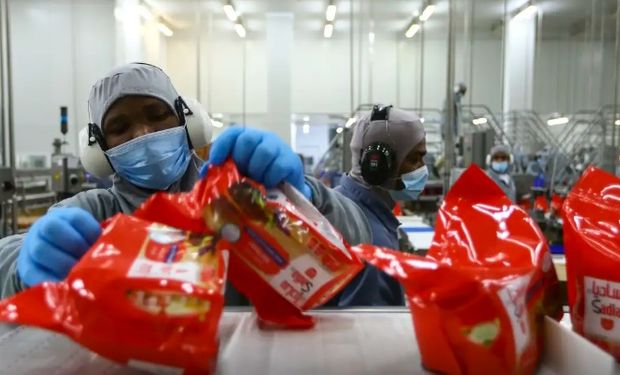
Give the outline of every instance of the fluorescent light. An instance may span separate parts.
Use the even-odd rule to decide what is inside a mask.
[[[405,34],[405,35],[407,38],[411,38],[419,31],[421,27],[419,24],[413,23],[407,30]]]
[[[223,127],[223,123],[222,122],[217,120],[213,120],[212,123],[215,128],[221,128]]]
[[[329,4],[326,10],[325,16],[327,21],[329,22],[333,22],[335,19],[337,8],[335,4]]]
[[[224,5],[223,9],[227,17],[230,21],[234,22],[237,20],[238,16],[238,15],[232,4],[228,3]]]
[[[425,120],[426,119],[422,117],[419,119],[422,124],[424,124]]]
[[[368,36],[369,38],[369,42],[370,44],[374,44],[375,38],[375,33],[373,32],[369,32]]]
[[[534,5],[530,5],[524,9],[519,12],[513,19],[513,20],[518,21],[523,20],[529,18],[533,16],[538,12],[538,8]]]
[[[305,122],[309,122],[310,119],[309,116],[303,116],[303,121]]]
[[[480,117],[480,118],[473,119],[472,122],[475,125],[482,125],[488,123],[488,119],[484,117]]]
[[[421,20],[419,21],[425,22],[429,19],[434,12],[436,7],[434,6],[436,5],[427,5],[423,12],[422,13],[419,18]]]
[[[343,132],[344,128],[343,127],[339,127],[336,129],[336,133],[339,134]]]
[[[310,125],[307,123],[305,123],[302,128],[303,134],[309,134],[310,130]]]
[[[620,126],[620,120],[616,120],[615,123],[616,126]]]
[[[240,38],[245,38],[246,34],[246,30],[242,23],[236,23],[234,26],[236,32]]]
[[[159,22],[158,25],[159,31],[164,35],[168,37],[170,37],[173,35],[173,31],[166,25],[163,23]]]
[[[139,5],[138,10],[139,13],[141,17],[147,21],[150,21],[154,19],[154,17],[150,10],[144,5]]]
[[[332,23],[326,23],[324,27],[324,37],[327,38],[331,38],[333,34],[334,26]]]
[[[355,117],[352,117],[348,119],[345,125],[346,128],[349,128],[355,124],[357,120]]]
[[[563,125],[569,123],[569,118],[567,117],[559,117],[557,118],[551,119],[547,121],[548,126],[552,126]]]

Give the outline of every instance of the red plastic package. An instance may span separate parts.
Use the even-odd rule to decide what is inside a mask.
[[[563,206],[564,234],[564,241],[567,271],[568,295],[573,329],[620,360],[620,179],[601,170],[591,167],[583,175],[570,192]]]
[[[221,166],[211,166],[205,179],[198,183],[191,193],[183,194],[156,194],[134,214],[138,217],[192,231],[215,233],[215,240],[224,248],[230,249],[230,264],[228,278],[236,289],[247,297],[255,307],[260,323],[269,326],[279,326],[293,328],[311,328],[314,323],[310,316],[304,315],[302,311],[322,305],[336,294],[363,268],[363,264],[351,250],[339,234],[306,199],[292,187],[285,185],[280,189],[265,190],[262,186],[247,178],[240,176],[233,162],[229,161]],[[158,207],[158,210],[149,210],[150,206]]]
[[[64,281],[57,283],[46,283],[33,287],[0,302],[0,321],[36,326],[62,333],[95,352],[112,360],[135,367],[183,370],[187,373],[208,373],[214,370],[218,348],[217,330],[223,306],[223,291],[227,253],[216,248],[212,236],[184,231],[125,215],[117,215],[104,223],[103,234],[72,270]]]
[[[561,302],[558,291],[558,281],[545,238],[533,221],[524,211],[512,204],[496,184],[478,167],[472,166],[462,175],[449,192],[438,213],[434,239],[426,258],[364,245],[352,248],[361,257],[399,280],[405,288],[424,367],[433,371],[449,374],[530,374],[535,370],[541,353],[542,343],[542,322],[545,314],[560,320],[562,315]]]

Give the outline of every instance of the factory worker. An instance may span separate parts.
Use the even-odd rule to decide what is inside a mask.
[[[380,108],[376,106],[371,113],[360,119],[354,128],[350,147],[352,155],[352,169],[342,180],[341,184],[336,190],[357,203],[362,209],[370,225],[373,244],[394,249],[399,249],[398,234],[399,222],[392,212],[396,201],[409,201],[417,199],[423,190],[428,178],[429,173],[423,159],[426,153],[425,131],[418,117],[412,113],[389,106]],[[400,284],[388,275],[368,265],[344,290],[340,297],[343,301],[349,296],[355,298],[355,305],[404,305],[404,296]],[[365,285],[371,285],[362,293],[350,293],[353,289]]]
[[[199,173],[204,164],[192,151],[208,144],[211,137],[211,123],[207,114],[197,102],[183,99],[176,91],[167,75],[160,69],[148,64],[132,63],[114,69],[93,85],[88,102],[91,122],[80,134],[80,157],[86,170],[99,177],[113,174],[113,186],[108,189],[96,189],[80,193],[55,205],[23,235],[15,235],[0,240],[0,297],[4,298],[25,288],[47,281],[60,281],[101,234],[100,222],[118,213],[130,214],[152,194],[158,191],[177,192],[189,191],[200,177]],[[236,143],[230,143],[230,137],[219,137],[211,146],[210,154],[234,156],[240,170],[269,187],[286,181],[299,190],[336,226],[350,243],[369,242],[367,220],[354,218],[363,216],[360,209],[351,201],[325,187],[314,179],[304,177],[300,160],[287,145],[273,134],[253,129],[233,128],[231,132],[238,135]],[[227,302],[235,305],[235,296],[229,297],[232,289],[227,288]]]
[[[508,147],[504,145],[496,145],[491,150],[487,158],[487,167],[488,165],[487,173],[500,187],[511,200],[516,203],[516,186],[510,173],[513,165],[513,157]]]

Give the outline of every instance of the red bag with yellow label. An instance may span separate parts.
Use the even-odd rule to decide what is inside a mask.
[[[574,330],[613,355],[616,359],[620,360],[620,179],[601,170],[591,167],[583,175],[570,192],[563,206],[564,234],[564,241],[567,271],[568,293],[572,324]]]
[[[62,333],[95,352],[118,362],[151,369],[158,364],[167,368],[184,369],[188,373],[208,373],[214,370],[218,349],[217,330],[223,306],[223,286],[225,275],[227,253],[216,249],[212,236],[188,232],[124,215],[117,215],[104,223],[103,234],[62,282],[41,284],[0,302],[0,321],[37,326]]]
[[[210,168],[206,178],[197,184],[191,193],[183,194],[157,194],[134,214],[138,217],[192,231],[214,233],[220,247],[230,249],[230,264],[228,278],[236,289],[247,297],[255,308],[260,322],[265,325],[295,328],[311,328],[314,323],[310,316],[304,315],[302,311],[322,305],[340,291],[364,266],[343,240],[341,236],[303,196],[290,186],[285,185],[280,189],[265,190],[262,186],[240,175],[231,160],[220,166]],[[151,205],[159,209],[148,209]]]
[[[541,353],[543,315],[549,315],[559,320],[562,316],[561,301],[558,294],[558,281],[545,238],[531,218],[507,198],[501,189],[476,166],[470,168],[459,178],[446,197],[438,213],[434,239],[426,258],[364,245],[352,248],[360,257],[400,280],[405,289],[413,319],[416,336],[424,366],[430,370],[448,374],[531,374],[535,369]]]

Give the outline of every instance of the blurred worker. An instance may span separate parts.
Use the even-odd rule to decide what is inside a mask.
[[[500,187],[511,200],[516,203],[516,186],[510,173],[513,165],[513,157],[508,147],[504,145],[496,145],[491,150],[487,158],[487,167],[488,165],[487,173]]]
[[[211,137],[211,124],[207,114],[197,103],[183,100],[163,71],[153,65],[134,63],[116,68],[94,84],[90,92],[89,109],[91,124],[80,133],[81,160],[88,172],[98,176],[113,175],[113,186],[108,189],[96,189],[80,193],[55,205],[31,227],[27,234],[11,236],[0,240],[0,297],[4,298],[25,288],[47,281],[62,280],[101,234],[100,222],[118,213],[130,214],[151,195],[158,191],[176,192],[189,191],[199,178],[199,172],[204,164],[192,150],[207,145]],[[359,208],[354,203],[311,178],[304,178],[301,162],[296,154],[282,141],[273,134],[258,130],[237,127],[226,130],[210,147],[210,159],[219,164],[231,155],[241,172],[271,188],[286,181],[304,194],[343,234],[350,243],[368,242],[370,238],[368,224]],[[236,301],[228,298],[231,293],[227,287],[227,302]]]
[[[423,160],[426,153],[426,145],[424,128],[418,117],[409,112],[389,106],[380,108],[375,106],[371,113],[359,120],[354,129],[350,147],[352,155],[352,169],[342,180],[341,184],[336,190],[357,203],[362,209],[370,224],[372,236],[372,244],[395,249],[399,249],[398,234],[399,222],[392,212],[396,201],[409,201],[417,199],[423,190],[428,178],[428,170]],[[399,283],[386,274],[373,267],[368,266],[351,284],[344,289],[345,293],[356,286],[356,280],[371,280],[376,287],[357,297],[365,304],[404,305],[403,291]]]

